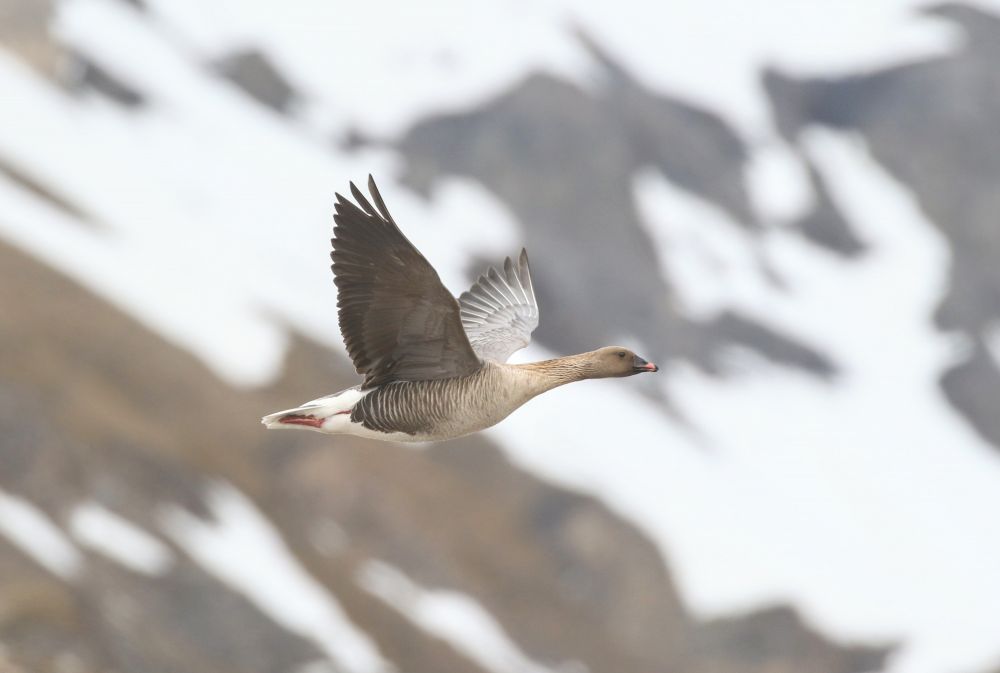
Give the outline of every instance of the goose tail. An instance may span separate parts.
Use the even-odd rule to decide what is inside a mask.
[[[268,414],[261,418],[261,423],[269,429],[309,429],[321,432],[336,432],[335,428],[344,424],[336,421],[349,421],[350,414],[354,406],[364,395],[358,388],[351,388],[329,396],[310,401],[298,407]]]
[[[329,416],[324,409],[306,405],[305,406],[273,413],[263,416],[261,422],[269,429],[287,429],[299,427],[322,429],[323,424]]]

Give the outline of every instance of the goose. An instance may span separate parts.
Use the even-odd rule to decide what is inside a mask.
[[[446,289],[434,268],[399,229],[386,207],[371,175],[367,183],[374,207],[352,181],[349,188],[356,204],[336,193],[332,269],[338,293],[338,321],[346,349],[363,382],[358,385],[287,410],[265,415],[261,421],[268,429],[301,429],[405,442],[443,441],[493,426],[534,397],[562,385],[582,380],[630,376],[659,369],[625,347],[611,346],[584,353],[524,364],[507,364],[508,357],[528,345],[539,315],[526,250],[522,250],[516,262],[506,257],[501,270],[491,267],[458,300]]]

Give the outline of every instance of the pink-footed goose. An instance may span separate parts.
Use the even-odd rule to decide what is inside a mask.
[[[359,385],[307,403],[300,407],[267,415],[261,421],[269,428],[295,428],[397,441],[430,441],[454,438],[492,426],[537,395],[564,384],[587,379],[629,376],[643,372],[655,372],[659,369],[623,347],[606,347],[590,352],[527,364],[505,364],[511,354],[527,345],[539,319],[526,253],[523,249],[517,262],[505,259],[502,272],[492,268],[456,300],[444,286],[435,270],[397,227],[370,176],[368,184],[375,208],[352,182],[351,191],[357,205],[337,193],[332,259],[338,294],[339,325],[348,352],[363,382]]]

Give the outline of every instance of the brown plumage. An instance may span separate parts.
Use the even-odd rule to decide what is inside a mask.
[[[371,204],[352,182],[353,203],[337,193],[332,259],[338,294],[339,323],[347,351],[363,380],[360,385],[308,403],[301,407],[265,416],[262,420],[269,428],[305,428],[333,434],[342,433],[403,441],[444,440],[491,426],[532,398],[555,387],[584,379],[628,376],[659,369],[628,350],[617,346],[525,365],[505,364],[511,353],[527,345],[539,318],[526,251],[522,251],[516,263],[506,258],[501,271],[491,268],[457,302],[429,263],[396,226],[370,175]]]
[[[400,231],[386,208],[373,179],[369,178],[369,188],[378,210],[373,207],[352,182],[351,191],[360,208],[337,193],[332,259],[332,268],[338,291],[339,325],[349,354],[359,374],[364,375],[363,388],[370,388],[396,381],[432,380],[467,376],[479,368],[480,363],[462,327],[458,303],[441,282],[436,271]]]

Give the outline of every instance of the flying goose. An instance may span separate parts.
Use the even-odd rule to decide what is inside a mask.
[[[507,257],[500,271],[492,267],[456,300],[442,283],[436,271],[397,227],[370,175],[368,185],[375,208],[352,182],[349,186],[356,204],[337,194],[332,257],[332,267],[338,292],[339,325],[348,353],[363,380],[359,385],[288,410],[266,415],[261,422],[269,428],[294,428],[404,442],[446,440],[495,425],[533,397],[564,384],[587,379],[629,376],[643,372],[655,372],[659,369],[624,347],[612,346],[585,353],[526,364],[505,364],[510,355],[528,344],[539,317],[526,251],[522,250],[516,263]]]

